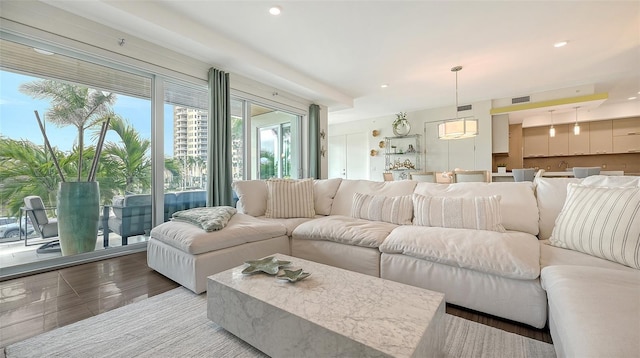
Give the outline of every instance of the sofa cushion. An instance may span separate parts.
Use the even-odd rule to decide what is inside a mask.
[[[569,183],[566,202],[556,221],[552,236],[549,241],[552,245],[571,249],[640,269],[640,188],[636,187],[626,188],[612,188],[590,187]]]
[[[413,194],[414,224],[422,226],[430,226],[450,228],[460,228],[506,232],[501,223],[500,206],[500,196],[479,197],[437,197],[425,196],[418,194]]]
[[[549,307],[549,324],[554,344],[558,357],[637,357],[640,350],[640,340],[638,334],[640,330],[640,272],[626,272],[602,268],[578,266],[550,266],[541,270],[541,284],[547,292]]]
[[[582,179],[572,178],[549,178],[539,177],[534,179],[537,204],[539,211],[539,238],[545,240],[550,238],[555,224],[555,221],[563,206],[566,198],[567,186],[570,183],[580,183]]]
[[[305,240],[319,240],[332,241],[349,245],[353,245],[365,247],[377,248],[397,225],[389,223],[359,219],[347,216],[331,215],[306,222],[301,224],[293,231],[292,236],[294,240],[298,239]]]
[[[281,224],[286,228],[287,232],[286,231],[287,236],[291,236],[294,229],[301,224],[308,221],[313,220],[313,218],[268,218],[265,216],[260,216],[259,219],[264,220],[268,222]],[[320,215],[316,215],[316,218],[320,218],[325,216]]]
[[[640,187],[640,176],[616,176],[598,175],[595,175],[584,178],[580,184],[587,186],[610,187]]]
[[[333,201],[334,198],[342,180],[341,178],[334,178],[332,179],[328,179],[314,180],[314,197],[315,211],[317,215],[330,215]]]
[[[537,238],[530,234],[519,232],[511,232],[499,233],[494,231],[417,226],[399,226],[391,232],[389,236],[379,248],[382,253],[401,254],[429,261],[515,279],[536,279],[539,275],[539,246]]]
[[[373,195],[394,196],[412,195],[417,182],[408,180],[397,181],[379,182],[367,180],[353,180],[343,179],[334,198],[331,210],[331,215],[335,215],[350,216],[353,202],[353,197],[355,193],[360,193]]]
[[[232,186],[238,196],[238,200],[236,207],[239,213],[242,213],[256,217],[265,215],[267,204],[267,200],[268,194],[266,181],[262,180],[241,180],[232,182]]]
[[[267,181],[267,208],[265,214],[266,218],[311,218],[315,216],[314,200],[313,183],[312,179],[295,180],[291,179],[271,179]]]
[[[231,217],[224,229],[217,231],[207,232],[200,228],[188,223],[175,221],[164,223],[152,229],[150,236],[164,243],[187,253],[195,255],[211,251],[218,250],[251,242],[260,241],[285,235],[286,231],[285,227],[275,222],[269,222],[255,218],[245,214],[237,213]]]
[[[413,213],[413,208],[412,199],[410,195],[389,197],[380,195],[371,195],[359,193],[354,194],[351,217],[375,221],[382,221],[399,225],[408,225],[412,223]]]
[[[529,182],[505,182],[483,183],[478,182],[458,183],[454,185],[449,185],[421,182],[416,185],[415,193],[426,196],[451,197],[467,197],[501,195],[500,208],[502,219],[502,224],[506,230],[522,231],[534,235],[538,235],[538,209],[533,189],[533,183]]]
[[[548,240],[540,240],[540,264],[541,268],[549,266],[563,265],[584,266],[588,266],[615,269],[625,271],[637,272],[637,269],[632,268],[621,264],[577,251],[558,247],[551,245]]]

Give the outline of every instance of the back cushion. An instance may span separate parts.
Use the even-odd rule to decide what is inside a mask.
[[[640,176],[615,176],[597,175],[587,177],[582,180],[581,184],[586,186],[609,187],[640,187]]]
[[[567,185],[570,183],[580,183],[582,179],[572,178],[549,178],[539,177],[534,180],[537,204],[539,212],[539,238],[545,240],[550,238],[558,215],[562,209],[567,195]]]
[[[538,209],[535,196],[534,197],[533,183],[529,182],[497,182],[491,183],[469,182],[467,183],[458,183],[449,185],[445,184],[423,183],[418,183],[415,189],[415,193],[426,196],[449,197],[476,197],[481,196],[486,197],[496,195],[500,195],[500,211],[502,218],[502,224],[505,229],[524,232],[534,235],[538,235]]]
[[[236,207],[239,213],[242,213],[256,217],[265,215],[267,207],[267,200],[268,194],[266,181],[262,180],[242,180],[240,181],[233,181],[232,186],[238,196],[238,200]]]
[[[330,215],[333,201],[334,198],[342,180],[341,178],[335,178],[331,179],[314,180],[314,195],[315,211],[317,215]]]
[[[44,209],[44,205],[41,198],[38,196],[28,196],[23,199],[26,207],[34,210],[33,214],[39,225],[43,225],[48,223],[47,215]]]
[[[337,215],[350,216],[351,214],[354,196],[355,193],[374,195],[393,196],[399,196],[412,195],[416,182],[408,180],[383,182],[366,180],[353,180],[343,179],[341,182],[333,201],[331,209],[331,215]]]

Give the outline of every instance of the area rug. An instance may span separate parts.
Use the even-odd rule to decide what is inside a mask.
[[[95,316],[42,334],[8,346],[5,352],[7,358],[30,357],[185,357],[266,357],[266,355],[229,333],[206,317],[206,294],[196,295],[181,287],[160,295]],[[447,335],[444,357],[536,357],[555,357],[555,351],[552,345],[516,335],[447,314]]]

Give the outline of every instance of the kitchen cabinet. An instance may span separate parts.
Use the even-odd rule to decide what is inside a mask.
[[[509,153],[509,143],[510,139],[509,132],[509,115],[493,115],[492,118],[492,153]]]
[[[573,135],[573,125],[570,126],[570,132],[568,136],[568,145],[569,155],[585,155],[590,153],[589,144],[590,133],[589,126],[589,122],[584,122],[580,124],[581,131],[579,135]]]
[[[607,154],[613,152],[612,127],[612,120],[605,120],[603,121],[598,121],[590,122],[589,131],[589,136],[590,154]]]
[[[549,127],[544,127],[531,127],[523,129],[523,157],[534,157],[549,156]]]
[[[621,119],[613,121],[612,125],[613,141],[613,153],[633,153],[640,152],[640,117]]]
[[[556,136],[548,138],[548,156],[564,156],[569,154],[568,144],[569,136],[569,126],[565,124],[563,125],[558,125],[554,126],[556,130]]]

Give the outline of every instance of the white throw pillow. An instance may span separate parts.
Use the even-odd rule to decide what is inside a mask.
[[[500,196],[496,195],[484,197],[441,197],[425,196],[418,194],[413,194],[414,220],[414,225],[450,228],[459,228],[483,230],[487,230],[499,232],[506,232],[501,222],[500,205]]]
[[[264,180],[243,180],[239,181],[233,181],[232,186],[239,198],[239,200],[236,205],[238,212],[257,217],[265,215],[268,194],[267,193],[267,186]]]
[[[315,211],[317,215],[330,215],[333,201],[334,198],[342,180],[341,178],[334,178],[328,179],[314,180],[314,191]]]
[[[266,218],[313,218],[315,215],[314,202],[314,183],[313,179],[304,179],[300,180],[286,179],[271,179],[266,181],[268,194],[267,201],[267,206],[265,214]]]
[[[618,188],[592,187],[575,184],[568,184],[567,197],[562,210],[558,216],[550,241],[551,245],[578,251],[625,265],[633,268],[640,269],[640,188]]]
[[[399,225],[408,225],[412,224],[413,210],[411,195],[389,197],[381,195],[370,195],[359,193],[355,193],[353,197],[353,202],[351,214],[352,217],[374,221],[381,221]]]

